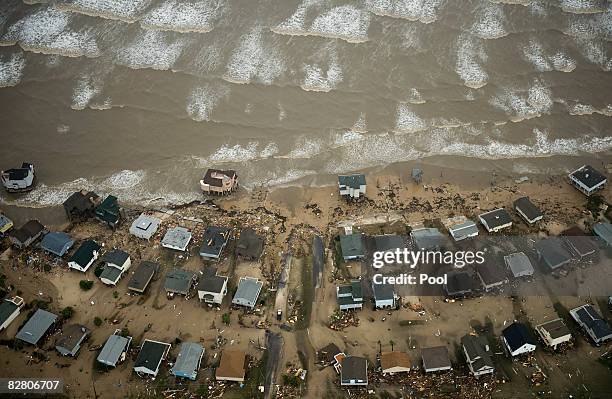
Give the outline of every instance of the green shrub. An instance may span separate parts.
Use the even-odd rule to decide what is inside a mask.
[[[224,313],[222,316],[222,322],[227,325],[229,326],[231,321],[230,314],[228,313]]]
[[[64,320],[68,320],[69,319],[73,316],[74,312],[74,310],[72,307],[68,306],[63,309],[62,308],[61,315]]]
[[[81,280],[79,283],[80,288],[84,291],[86,291],[90,290],[93,286],[94,282],[90,280]]]
[[[94,325],[98,327],[102,325],[103,321],[101,318],[96,316],[94,319]]]

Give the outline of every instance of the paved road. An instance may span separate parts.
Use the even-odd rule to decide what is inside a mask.
[[[282,356],[282,352],[284,341],[281,334],[277,332],[268,331],[266,333],[266,346],[268,353],[268,358],[264,383],[265,390],[264,391],[264,398],[268,399],[274,397],[276,378],[278,373],[279,363]]]

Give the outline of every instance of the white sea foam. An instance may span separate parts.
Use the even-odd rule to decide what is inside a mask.
[[[565,51],[560,50],[551,55],[546,54],[540,42],[539,42],[534,39],[530,39],[528,44],[522,48],[523,52],[523,57],[534,65],[537,71],[542,72],[555,70],[565,72],[572,72],[576,67],[576,61],[564,52]]]
[[[577,37],[576,42],[578,48],[587,61],[601,67],[604,71],[608,71],[612,70],[612,58],[608,58],[607,47],[607,42],[600,40],[581,39]]]
[[[141,14],[152,2],[152,0],[64,0],[60,0],[55,6],[60,9],[92,16],[100,17],[110,19],[120,20],[126,22],[133,22],[137,20]]]
[[[423,98],[421,93],[415,88],[411,88],[410,91],[409,95],[408,102],[412,104],[423,104],[426,102]]]
[[[436,21],[438,17],[438,13],[443,0],[366,0],[366,8],[371,12],[377,15],[406,19],[412,21],[418,21],[424,23],[430,23]]]
[[[90,57],[98,57],[100,53],[95,39],[86,27],[79,31],[70,30],[70,23],[72,16],[68,13],[49,7],[40,9],[31,14],[27,15],[10,26],[0,40],[3,44],[18,44],[24,49],[29,51],[73,57],[85,56]]]
[[[287,155],[283,156],[279,156],[279,158],[300,159],[308,159],[313,157],[319,154],[324,147],[324,143],[318,139],[309,138],[302,136],[295,140],[295,146]]]
[[[567,104],[566,105],[569,115],[580,116],[585,115],[600,114],[606,116],[612,116],[612,104],[609,104],[603,108],[599,109],[594,106],[589,104],[577,103]]]
[[[368,40],[367,32],[370,24],[370,13],[351,5],[346,5],[335,7],[317,16],[312,22],[310,26],[306,26],[306,15],[310,7],[319,2],[317,1],[306,1],[299,5],[295,12],[286,20],[270,29],[277,34],[296,35],[310,35],[341,39],[351,43],[355,43],[364,42]]]
[[[457,41],[457,51],[456,72],[463,81],[465,86],[476,89],[485,86],[488,80],[488,74],[481,65],[487,61],[488,57],[483,44],[478,39],[465,35],[461,35]]]
[[[6,54],[0,54],[0,88],[5,87],[15,86],[20,83],[26,63],[25,59],[22,52],[16,52],[18,53]]]
[[[253,81],[266,84],[270,84],[283,73],[286,67],[284,60],[279,50],[265,43],[261,27],[255,27],[249,33],[242,36],[240,44],[233,52],[225,72],[224,79],[234,83],[249,83]]]
[[[568,73],[574,71],[577,65],[575,60],[565,53],[561,51],[559,51],[553,55],[549,57],[555,70],[564,72]]]
[[[568,35],[585,39],[592,38],[602,38],[608,40],[612,40],[612,7],[608,7],[604,12],[593,15],[574,15],[568,18],[568,25],[564,32]]]
[[[551,89],[545,85],[543,81],[539,80],[535,80],[531,87],[526,92],[521,90],[511,89],[503,89],[489,101],[490,104],[504,111],[509,116],[511,121],[518,122],[528,119],[534,118],[550,112],[553,106],[553,99]]]
[[[166,0],[159,5],[148,12],[140,22],[141,26],[148,29],[154,29],[181,32],[208,32],[213,30],[215,23],[219,17],[223,7],[228,7],[219,0],[189,1],[177,0]]]
[[[579,14],[592,13],[597,13],[602,12],[605,8],[605,0],[560,0],[560,6],[564,12]]]
[[[303,69],[305,76],[301,88],[307,91],[315,91],[328,92],[336,88],[343,78],[343,72],[334,46],[323,52],[327,54],[326,66],[322,63],[308,64],[304,64]]]
[[[79,79],[73,91],[73,95],[71,108],[77,110],[83,110],[91,103],[92,99],[102,91],[102,83],[100,78],[89,75],[85,75]]]
[[[126,47],[119,50],[116,55],[117,62],[134,69],[150,68],[158,70],[168,70],[172,68],[180,55],[187,41],[183,38],[172,39],[170,34],[166,32],[146,30],[139,33],[135,40]]]
[[[225,144],[209,157],[209,162],[215,163],[236,162],[243,162],[258,159],[258,142],[251,142],[245,145],[236,144],[232,146]]]
[[[355,132],[364,133],[365,133],[369,130],[367,130],[366,116],[364,112],[361,112],[359,117],[355,122],[351,130]]]
[[[210,121],[211,113],[218,104],[221,101],[229,96],[230,92],[230,87],[226,84],[218,84],[208,83],[202,86],[194,88],[191,92],[187,100],[186,110],[191,119],[199,122],[204,121]]]
[[[275,142],[270,142],[260,151],[259,156],[261,158],[269,158],[274,156],[278,154],[279,150],[278,146]]]
[[[368,40],[367,33],[370,22],[370,15],[365,11],[357,8],[351,5],[345,5],[336,7],[325,13],[315,18],[310,28],[311,33],[330,38],[338,38],[353,43],[364,42]]]
[[[427,123],[415,113],[409,105],[402,103],[400,103],[397,108],[396,115],[396,120],[395,131],[399,133],[412,133],[417,132],[423,130],[427,128]]]
[[[505,19],[502,6],[490,3],[485,3],[483,7],[479,8],[476,14],[476,19],[472,27],[472,32],[476,35],[484,39],[496,39],[507,35],[508,34],[504,27]]]
[[[285,109],[283,105],[279,102],[277,105],[279,113],[278,115],[278,119],[279,121],[283,121],[286,117],[287,114]]]

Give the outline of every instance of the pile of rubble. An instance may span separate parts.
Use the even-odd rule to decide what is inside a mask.
[[[330,317],[329,328],[336,331],[342,331],[346,328],[352,326],[359,327],[359,318],[355,312],[348,311],[346,312],[335,311]]]

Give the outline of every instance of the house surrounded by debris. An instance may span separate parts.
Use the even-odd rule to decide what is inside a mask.
[[[362,309],[363,305],[363,295],[362,284],[361,280],[354,280],[349,284],[341,285],[337,286],[336,291],[338,304],[341,311],[357,309]]]
[[[22,249],[27,247],[37,240],[44,234],[48,231],[44,227],[38,220],[30,220],[18,229],[15,229],[10,233],[9,238],[12,244],[17,248]]]
[[[168,229],[163,238],[161,242],[162,247],[179,251],[186,251],[189,244],[192,238],[192,233],[188,229],[181,227],[173,227],[175,228]]]
[[[206,194],[214,194],[223,195],[228,194],[234,191],[238,188],[238,176],[234,170],[228,170],[208,169],[203,177],[200,181],[201,190]]]
[[[197,279],[196,273],[183,269],[177,268],[172,270],[167,273],[165,278],[164,287],[166,293],[171,294],[175,294],[179,295],[188,296],[190,291],[192,287],[195,283]]]
[[[138,218],[134,220],[130,227],[129,232],[136,237],[144,239],[149,240],[154,236],[158,229],[161,223],[161,219],[142,213]]]
[[[206,228],[203,238],[203,241],[199,251],[201,257],[206,260],[219,260],[223,251],[229,240],[231,232],[231,229],[221,227],[211,226]]]
[[[73,245],[75,241],[67,233],[61,232],[50,232],[44,236],[40,244],[41,248],[47,252],[60,257],[64,256]]]
[[[489,291],[502,286],[508,282],[505,271],[497,262],[493,261],[489,261],[476,265],[476,271],[485,290]]]
[[[514,278],[528,277],[533,276],[534,272],[534,268],[529,258],[522,251],[517,253],[513,253],[509,255],[504,256],[504,261],[506,265],[510,270]]]
[[[228,277],[224,276],[220,276],[216,274],[216,269],[200,278],[198,285],[198,298],[208,304],[221,305],[224,297],[227,293],[227,287]]]
[[[339,186],[340,196],[349,199],[358,199],[366,195],[366,179],[364,174],[354,174],[352,175],[342,175],[338,176],[338,182]]]
[[[366,358],[355,356],[347,356],[340,362],[340,376],[341,386],[366,386],[368,383],[368,362]]]
[[[597,252],[597,248],[592,238],[592,237],[586,235],[584,231],[577,226],[574,226],[561,233],[566,243],[570,250],[575,256],[576,259],[581,260],[595,254]]]
[[[163,361],[166,359],[171,347],[169,343],[162,342],[153,340],[145,339],[142,345],[139,353],[134,365],[134,370],[140,377],[149,376],[156,377],[159,372],[160,367]]]
[[[426,373],[433,372],[451,370],[452,366],[447,346],[438,346],[434,347],[421,348],[421,352],[423,365],[423,368]]]
[[[124,274],[128,271],[131,266],[131,260],[130,256],[127,252],[117,249],[115,249],[108,252],[104,255],[102,260],[106,263],[99,277],[104,284],[111,286],[115,286]]]
[[[394,286],[391,284],[377,284],[373,282],[372,285],[374,305],[376,309],[391,309],[396,308],[397,304],[398,296],[395,292]]]
[[[14,227],[13,221],[3,214],[0,214],[0,238],[4,237],[8,231]]]
[[[411,371],[411,362],[409,357],[407,353],[396,351],[391,352],[382,352],[380,355],[380,362],[381,368],[383,375],[394,375],[398,373],[407,372]]]
[[[444,246],[444,242],[445,236],[436,228],[419,228],[411,231],[410,236],[413,242],[416,249],[422,251],[431,251],[438,250]]]
[[[252,261],[258,260],[263,252],[265,240],[263,236],[258,235],[252,228],[246,228],[241,231],[240,236],[237,242],[236,247],[236,255],[244,259]]]
[[[589,196],[598,191],[603,189],[607,183],[607,178],[601,173],[589,165],[584,165],[569,174],[569,179],[572,185],[587,196]]]
[[[479,232],[478,228],[475,222],[472,221],[463,216],[451,218],[447,219],[444,224],[454,241],[458,242],[466,239],[471,238],[478,236]]]
[[[564,248],[561,238],[552,236],[554,237],[549,237],[536,242],[535,249],[540,260],[541,261],[552,270],[558,269],[571,261],[571,254]]]
[[[359,233],[352,233],[354,234],[340,235],[339,237],[341,250],[343,258],[346,261],[358,259],[363,259],[365,256],[365,250],[363,242],[363,234]]]
[[[474,377],[478,378],[484,375],[493,373],[495,369],[492,357],[492,353],[486,337],[484,336],[477,336],[468,334],[461,338],[461,346],[470,371]]]
[[[559,345],[571,341],[572,337],[571,333],[561,317],[553,320],[543,323],[535,327],[536,332],[538,333],[544,343],[555,351]]]

